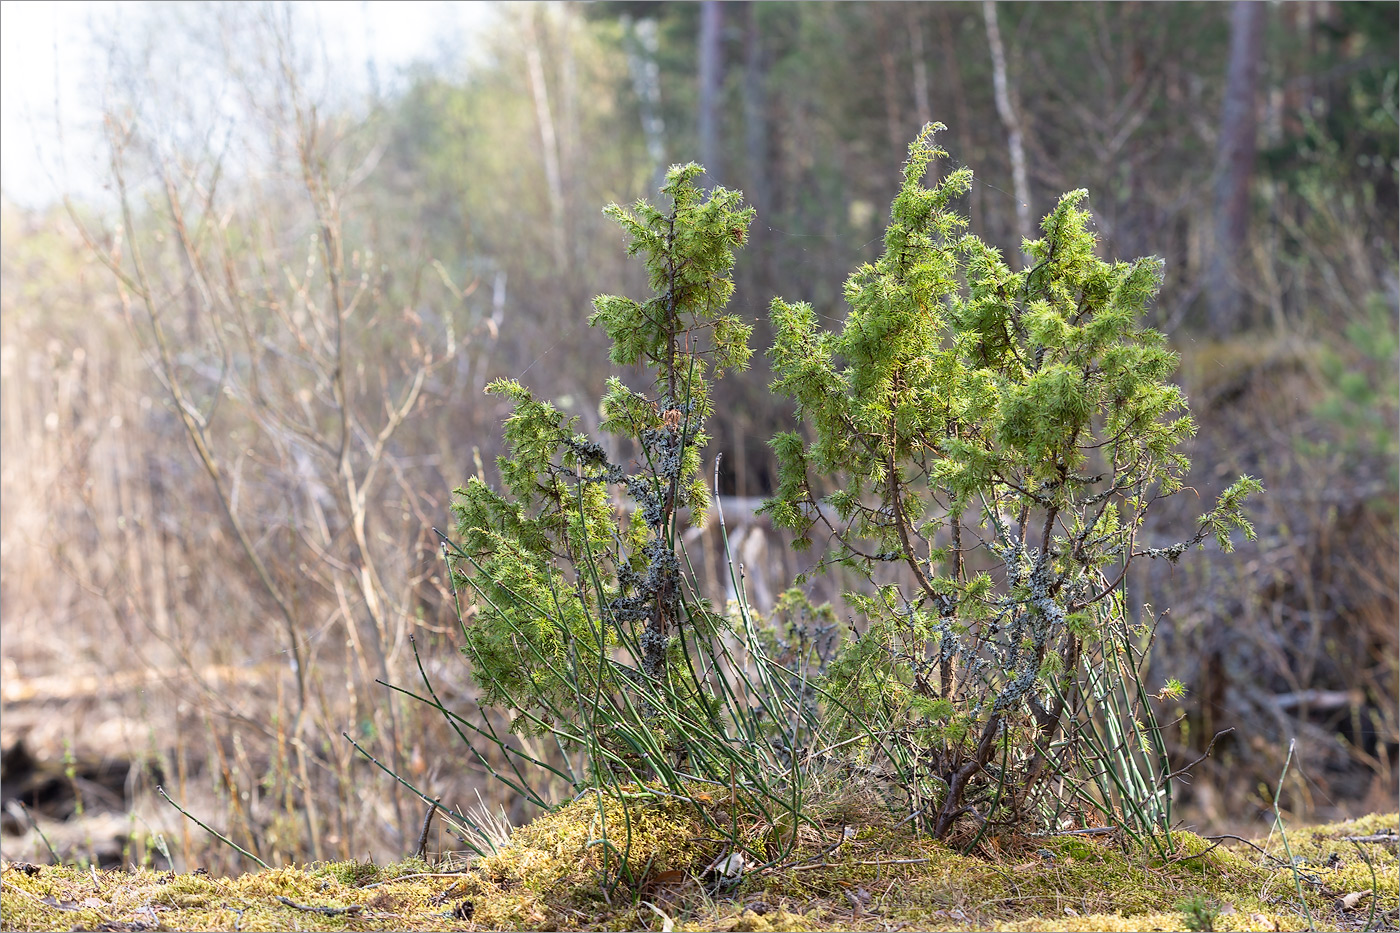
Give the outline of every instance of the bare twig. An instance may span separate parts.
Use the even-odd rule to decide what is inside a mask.
[[[399,882],[423,878],[463,878],[464,871],[458,872],[428,872],[407,874],[360,886],[361,891]]]
[[[360,913],[363,909],[363,905],[352,905],[348,907],[322,907],[300,904],[284,896],[277,896],[276,900],[285,905],[300,911],[319,914],[330,917],[346,915],[354,915]]]
[[[1069,830],[1064,830],[1052,832],[1029,834],[1035,838],[1083,835],[1110,835],[1120,832],[1118,828],[1110,826],[1100,826]]]
[[[1160,783],[1163,787],[1167,782],[1188,772],[1193,767],[1206,759],[1210,754],[1216,741],[1221,737],[1234,731],[1234,726],[1215,733],[1206,749],[1200,756],[1184,766],[1173,771],[1162,778]]]
[[[1225,840],[1229,840],[1241,842],[1251,847],[1267,858],[1272,860],[1280,865],[1287,865],[1288,863],[1274,855],[1252,841],[1236,835],[1230,834],[1217,834],[1219,835],[1204,836],[1201,838],[1219,842]],[[1194,858],[1199,856],[1185,856],[1184,858]]]
[[[417,857],[426,861],[426,851],[431,822],[441,800],[441,796],[436,796],[428,807],[423,819],[422,825],[416,848]]]
[[[909,864],[920,864],[932,861],[932,857],[924,857],[920,858],[876,860],[869,860],[834,863],[829,862],[790,866],[791,871],[826,868],[833,868],[855,866],[879,866]]]
[[[1400,843],[1400,838],[1395,831],[1391,831],[1361,836],[1349,836],[1341,837],[1342,841],[1357,843],[1388,843],[1395,844]]]

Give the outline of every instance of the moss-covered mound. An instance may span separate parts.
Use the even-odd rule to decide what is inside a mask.
[[[722,793],[719,800],[642,797],[625,802],[584,798],[519,829],[498,853],[448,871],[413,860],[389,866],[337,863],[264,871],[234,878],[4,864],[0,929],[11,930],[746,930],[1273,930],[1395,928],[1400,884],[1393,814],[1301,830],[1245,843],[1175,833],[1170,859],[1126,850],[1111,838],[1089,834],[981,840],[979,854],[968,855],[889,825],[850,820],[868,813],[847,807],[797,827],[756,817]],[[725,826],[743,842],[737,853],[714,826]]]

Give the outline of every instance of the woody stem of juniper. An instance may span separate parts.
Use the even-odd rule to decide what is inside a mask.
[[[676,212],[674,208],[668,219],[667,248],[668,275],[667,308],[665,324],[667,331],[666,371],[667,375],[667,396],[672,405],[676,404],[676,371],[675,373],[677,326],[676,295],[676,268],[674,250]]]
[[[889,422],[889,445],[886,459],[889,493],[895,524],[906,559],[920,587],[931,600],[937,600],[937,595],[919,564],[902,510],[902,498],[900,494],[899,473],[895,457],[896,425],[892,415]]]
[[[1078,636],[1071,636],[1062,653],[1062,678],[1058,697],[1048,711],[1032,696],[1030,704],[1040,735],[1040,744],[1035,753],[1024,784],[1028,788],[1034,785],[1048,764],[1048,760],[1039,747],[1050,747],[1061,727],[1066,707],[1065,699],[1073,685],[1072,674],[1076,669],[1080,659],[1081,641]]]
[[[950,507],[952,565],[952,578],[956,585],[962,582],[963,565],[961,535],[961,522],[960,513],[953,512]],[[952,658],[941,653],[939,667],[942,697],[949,697],[952,690]],[[949,438],[955,438],[957,434],[956,422],[950,422],[947,426],[946,433]],[[954,493],[950,487],[947,491],[951,508],[954,501]]]
[[[665,362],[666,382],[666,404],[678,407],[676,377],[677,333],[678,329],[676,302],[676,267],[674,249],[676,213],[674,208],[667,220],[667,270],[668,274],[667,303],[665,324],[667,343]],[[657,593],[649,631],[645,633],[643,648],[644,672],[655,681],[665,675],[666,650],[671,620],[667,617],[673,583],[668,578]],[[667,487],[663,504],[662,523],[654,530],[658,537],[665,536],[672,521],[678,477],[672,470],[665,478]]]
[[[961,802],[968,783],[976,774],[984,770],[994,751],[994,741],[1002,726],[1004,716],[1000,713],[993,713],[984,726],[977,746],[971,758],[960,766],[949,782],[948,791],[939,810],[933,831],[934,838],[942,839],[951,829],[958,818],[971,809]]]
[[[951,542],[953,557],[953,581],[960,583],[962,572],[961,539],[961,525],[960,516],[954,515],[952,519]],[[943,697],[949,697],[952,689],[952,659],[945,654],[941,654],[939,663],[940,685],[941,692]]]

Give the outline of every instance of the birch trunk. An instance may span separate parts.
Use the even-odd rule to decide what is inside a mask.
[[[992,61],[995,97],[998,114],[1008,134],[1008,145],[1013,177],[1013,192],[1016,204],[1016,252],[1020,253],[1021,240],[1030,239],[1034,231],[1025,156],[1022,123],[1013,105],[1009,85],[1005,53],[1001,37],[995,0],[984,0],[983,9]]]
[[[551,246],[556,267],[567,276],[568,265],[566,215],[558,139],[551,106],[543,63],[540,30],[536,18],[532,16],[527,22],[525,50],[528,75],[540,133],[551,217]]]
[[[652,166],[652,180],[649,193],[654,193],[663,184],[666,167],[665,154],[665,124],[661,111],[659,68],[657,58],[659,42],[657,24],[653,18],[633,22],[629,16],[623,16],[624,46],[634,90],[638,98],[641,122],[649,160]]]

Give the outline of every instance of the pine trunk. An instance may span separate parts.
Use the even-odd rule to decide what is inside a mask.
[[[722,75],[721,42],[723,23],[723,9],[719,0],[705,0],[701,7],[701,22],[698,53],[699,89],[698,138],[701,162],[705,167],[709,184],[718,184],[720,177],[718,134],[718,110]]]
[[[1236,332],[1243,323],[1245,302],[1238,272],[1249,231],[1251,185],[1256,156],[1256,96],[1266,8],[1262,0],[1237,0],[1232,9],[1229,58],[1218,148],[1218,171],[1215,195],[1215,246],[1207,277],[1207,308],[1209,331],[1218,337]]]

